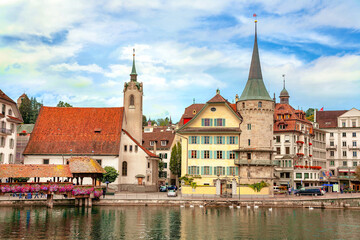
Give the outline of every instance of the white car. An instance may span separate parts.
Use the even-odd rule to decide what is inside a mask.
[[[177,197],[177,192],[174,190],[168,190],[167,195],[169,197]]]

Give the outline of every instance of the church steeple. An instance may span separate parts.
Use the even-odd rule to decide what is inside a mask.
[[[130,75],[131,79],[130,77],[131,81],[137,81],[137,76],[135,64],[135,49],[133,49],[133,58],[132,71]]]
[[[281,92],[279,98],[280,96],[280,103],[289,104],[289,99],[290,97],[288,92],[285,87],[285,74],[281,75],[283,76],[283,90]]]
[[[249,74],[248,80],[244,90],[239,100],[241,101],[244,100],[267,100],[272,101],[272,100],[268,93],[264,84],[262,76],[260,60],[259,55],[257,39],[257,20],[255,20],[255,37],[253,50],[252,57]]]

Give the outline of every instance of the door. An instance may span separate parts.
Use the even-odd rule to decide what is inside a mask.
[[[138,178],[138,185],[142,185],[143,179],[144,178]]]

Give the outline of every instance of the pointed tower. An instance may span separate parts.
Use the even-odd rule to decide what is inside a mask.
[[[288,92],[285,87],[285,74],[283,74],[283,89],[280,94],[279,99],[280,97],[280,103],[283,104],[289,104],[289,99],[290,97]]]
[[[124,84],[124,106],[123,129],[130,133],[130,135],[136,139],[140,143],[142,143],[142,110],[143,102],[142,104],[143,92],[143,84],[137,81],[137,74],[135,64],[135,49],[133,49],[133,61],[132,70],[130,76],[130,81]]]
[[[249,183],[258,182],[260,178],[268,181],[268,183],[272,184],[273,170],[272,164],[273,154],[273,124],[274,102],[272,98],[270,97],[263,81],[257,41],[257,20],[255,20],[255,39],[248,80],[244,89],[240,97],[237,102],[237,110],[243,118],[243,121],[240,127],[241,129],[239,156],[239,161],[240,165],[255,164],[261,168],[252,173],[241,168],[241,174],[248,176]]]

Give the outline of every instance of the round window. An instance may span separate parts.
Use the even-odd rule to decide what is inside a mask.
[[[216,110],[215,106],[214,108],[213,106],[211,109],[212,112],[215,112]]]

